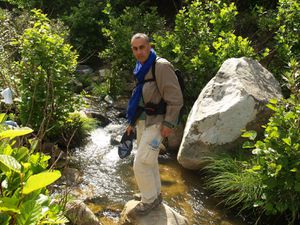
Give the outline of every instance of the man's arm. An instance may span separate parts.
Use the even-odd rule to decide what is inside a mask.
[[[172,65],[167,61],[159,61],[156,64],[156,80],[158,88],[163,98],[167,105],[166,108],[166,113],[164,118],[162,130],[163,136],[169,134],[171,129],[177,124],[180,111],[183,105],[183,98],[181,88],[174,70]]]

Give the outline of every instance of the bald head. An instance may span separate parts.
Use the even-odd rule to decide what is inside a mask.
[[[135,39],[143,39],[147,42],[150,43],[150,40],[148,36],[144,33],[137,33],[133,35],[131,39],[131,45],[132,43]]]
[[[149,37],[146,34],[142,33],[138,33],[134,35],[133,35],[131,39],[131,47],[133,54],[138,61],[143,64],[148,59],[151,49]]]

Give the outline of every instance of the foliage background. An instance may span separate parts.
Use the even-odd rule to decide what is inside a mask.
[[[217,196],[221,196],[229,207],[238,207],[242,210],[254,211],[258,217],[262,214],[285,215],[290,225],[297,220],[299,209],[299,132],[299,114],[300,6],[298,0],[287,0],[253,1],[247,0],[167,1],[81,0],[55,1],[19,0],[1,0],[0,5],[0,89],[10,86],[22,101],[18,103],[19,109],[18,115],[23,124],[27,124],[43,132],[53,127],[51,137],[63,138],[64,143],[68,143],[67,136],[77,129],[85,136],[87,130],[80,130],[84,125],[79,115],[69,113],[74,111],[73,94],[70,87],[76,65],[86,63],[97,67],[105,67],[110,69],[100,84],[92,84],[96,93],[108,94],[115,98],[125,95],[129,96],[128,88],[132,82],[132,72],[134,61],[130,48],[130,37],[137,32],[146,32],[153,40],[153,44],[159,55],[167,58],[185,74],[186,84],[185,102],[189,109],[204,86],[213,77],[223,61],[230,57],[246,56],[255,58],[279,80],[283,87],[285,99],[271,102],[269,106],[274,110],[274,115],[265,126],[265,137],[245,146],[254,148],[252,157],[242,160],[235,156],[228,159],[211,159],[211,164],[207,169],[212,175],[208,186],[214,190]],[[52,105],[46,104],[47,96],[47,83],[56,86]],[[30,19],[30,11],[33,7],[40,9],[40,16],[35,20]],[[38,99],[34,108],[35,115],[28,114],[32,108],[27,103],[34,98]],[[17,45],[12,44],[12,39],[19,40]],[[64,124],[68,124],[65,131],[61,130]],[[77,62],[77,54],[71,47],[77,50],[79,57]],[[290,196],[284,199],[280,196]]]

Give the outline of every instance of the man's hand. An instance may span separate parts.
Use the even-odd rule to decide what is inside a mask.
[[[162,126],[161,130],[161,134],[163,138],[165,138],[169,136],[172,130],[172,129],[166,126]]]
[[[134,132],[134,127],[130,125],[126,128],[126,131],[128,136],[132,133],[130,132]]]

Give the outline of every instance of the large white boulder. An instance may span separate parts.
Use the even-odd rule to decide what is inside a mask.
[[[241,135],[243,129],[253,129],[259,132],[261,129],[261,125],[266,123],[270,115],[270,110],[265,106],[269,99],[282,97],[279,83],[272,74],[256,61],[248,58],[232,58],[225,61],[213,79],[203,89],[189,114],[177,158],[179,163],[184,167],[190,169],[198,169],[202,168],[205,162],[204,157],[209,156],[217,152],[229,150],[237,147],[242,141]]]

